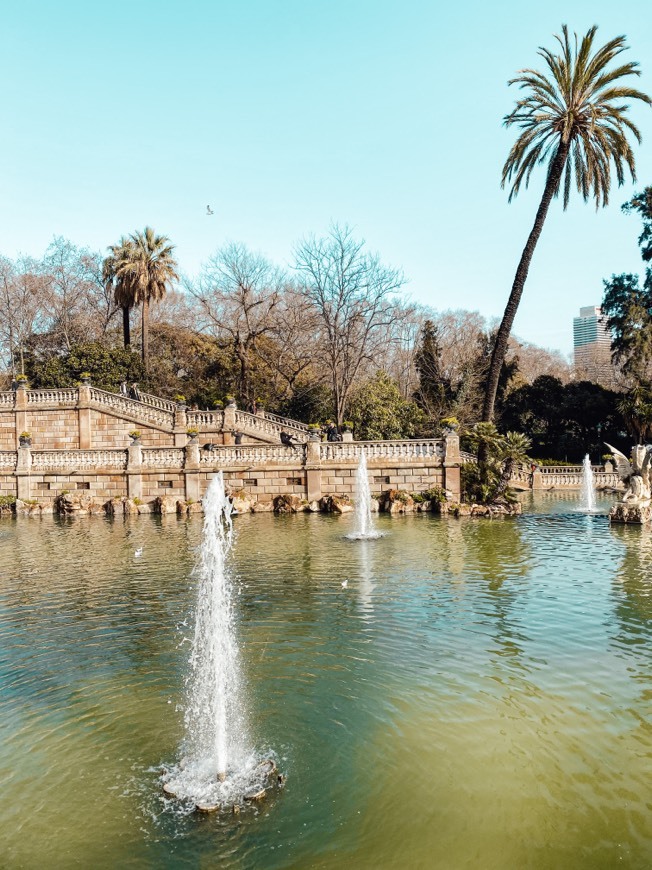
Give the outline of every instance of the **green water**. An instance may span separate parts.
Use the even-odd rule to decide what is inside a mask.
[[[525,505],[526,514],[515,521],[442,520],[428,515],[377,520],[386,537],[368,542],[346,541],[353,519],[307,515],[238,517],[233,559],[238,586],[237,607],[252,730],[261,752],[272,751],[288,777],[286,786],[258,810],[235,817],[185,815],[160,795],[160,767],[178,760],[193,591],[188,580],[201,536],[201,519],[141,518],[131,521],[1,520],[0,534],[0,866],[10,868],[529,868],[646,868],[652,865],[652,727],[652,533],[646,529],[611,529],[605,516],[579,515],[574,498],[549,498]]]

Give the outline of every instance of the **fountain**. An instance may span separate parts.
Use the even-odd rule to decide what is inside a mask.
[[[225,493],[222,471],[211,480],[204,498],[204,523],[200,557],[193,574],[197,587],[194,634],[187,681],[187,701],[185,709],[185,736],[182,762],[165,774],[164,790],[167,795],[176,797],[206,813],[229,806],[236,813],[245,801],[261,800],[276,766],[273,760],[261,760],[252,749],[248,732],[236,632],[233,598],[234,590],[227,559],[232,543],[231,505]]]
[[[583,465],[580,498],[581,503],[580,510],[586,513],[591,513],[595,512],[595,498],[594,477],[589,454],[585,454]]]
[[[369,485],[365,453],[361,449],[356,475],[356,484],[357,498],[355,510],[356,531],[346,536],[349,540],[367,540],[376,539],[384,535],[374,529],[371,508],[371,495]]]

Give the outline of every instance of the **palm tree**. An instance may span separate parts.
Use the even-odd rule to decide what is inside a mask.
[[[174,247],[166,236],[157,236],[152,228],[146,227],[144,231],[131,234],[127,239],[123,237],[119,243],[109,248],[110,254],[105,261],[104,268],[105,280],[112,282],[116,301],[123,309],[123,326],[125,330],[125,346],[128,346],[129,330],[129,309],[139,303],[142,307],[142,324],[141,335],[143,364],[147,373],[148,361],[148,320],[150,302],[161,300],[165,295],[169,283],[179,280],[177,272],[177,263],[172,254]]]
[[[148,368],[148,319],[150,303],[161,301],[165,296],[168,284],[180,280],[176,270],[178,265],[172,254],[174,247],[166,236],[157,236],[151,227],[145,227],[145,231],[132,234],[130,240],[133,246],[133,253],[128,270],[134,285],[136,303],[142,305],[142,359],[146,373]]]
[[[125,349],[130,347],[130,311],[135,303],[135,293],[124,264],[129,261],[130,251],[130,242],[123,236],[117,244],[109,246],[109,254],[103,262],[103,280],[108,290],[112,290],[115,302],[123,311],[123,336]]]
[[[526,188],[536,165],[545,164],[547,169],[546,183],[533,226],[520,259],[507,305],[495,341],[486,386],[482,420],[488,421],[493,418],[496,392],[512,326],[521,297],[532,257],[552,199],[559,194],[563,182],[563,208],[567,207],[573,180],[584,200],[595,199],[596,207],[608,205],[612,162],[619,185],[624,184],[626,167],[635,181],[635,159],[626,135],[630,132],[640,144],[640,132],[627,116],[628,106],[623,100],[639,100],[652,106],[652,100],[644,93],[620,82],[631,75],[640,75],[637,62],[624,63],[608,69],[611,62],[627,49],[624,36],[618,36],[594,51],[593,45],[597,27],[590,28],[579,44],[577,34],[572,41],[564,24],[561,36],[555,36],[562,50],[558,55],[543,47],[538,50],[547,67],[547,74],[531,69],[522,70],[509,84],[517,84],[525,93],[504,121],[506,126],[517,125],[522,131],[512,148],[503,168],[501,184],[511,183],[509,200],[516,196],[524,183]]]

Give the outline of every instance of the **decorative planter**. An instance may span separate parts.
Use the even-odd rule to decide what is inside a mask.
[[[23,436],[19,436],[19,442],[21,447],[31,447],[32,443],[32,438],[30,437]]]

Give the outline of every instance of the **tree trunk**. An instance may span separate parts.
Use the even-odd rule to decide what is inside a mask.
[[[145,375],[148,375],[148,348],[149,344],[148,337],[148,301],[145,297],[142,304],[142,327],[141,331],[142,351],[142,358]]]
[[[130,345],[130,310],[129,306],[123,306],[122,310],[123,314],[123,329],[124,347],[129,349]]]
[[[486,422],[492,421],[494,414],[494,408],[500,373],[506,354],[511,330],[520,301],[534,251],[542,230],[551,201],[559,185],[569,152],[570,143],[560,142],[556,155],[553,160],[533,226],[522,253],[504,315],[497,333],[486,383],[482,420]]]

